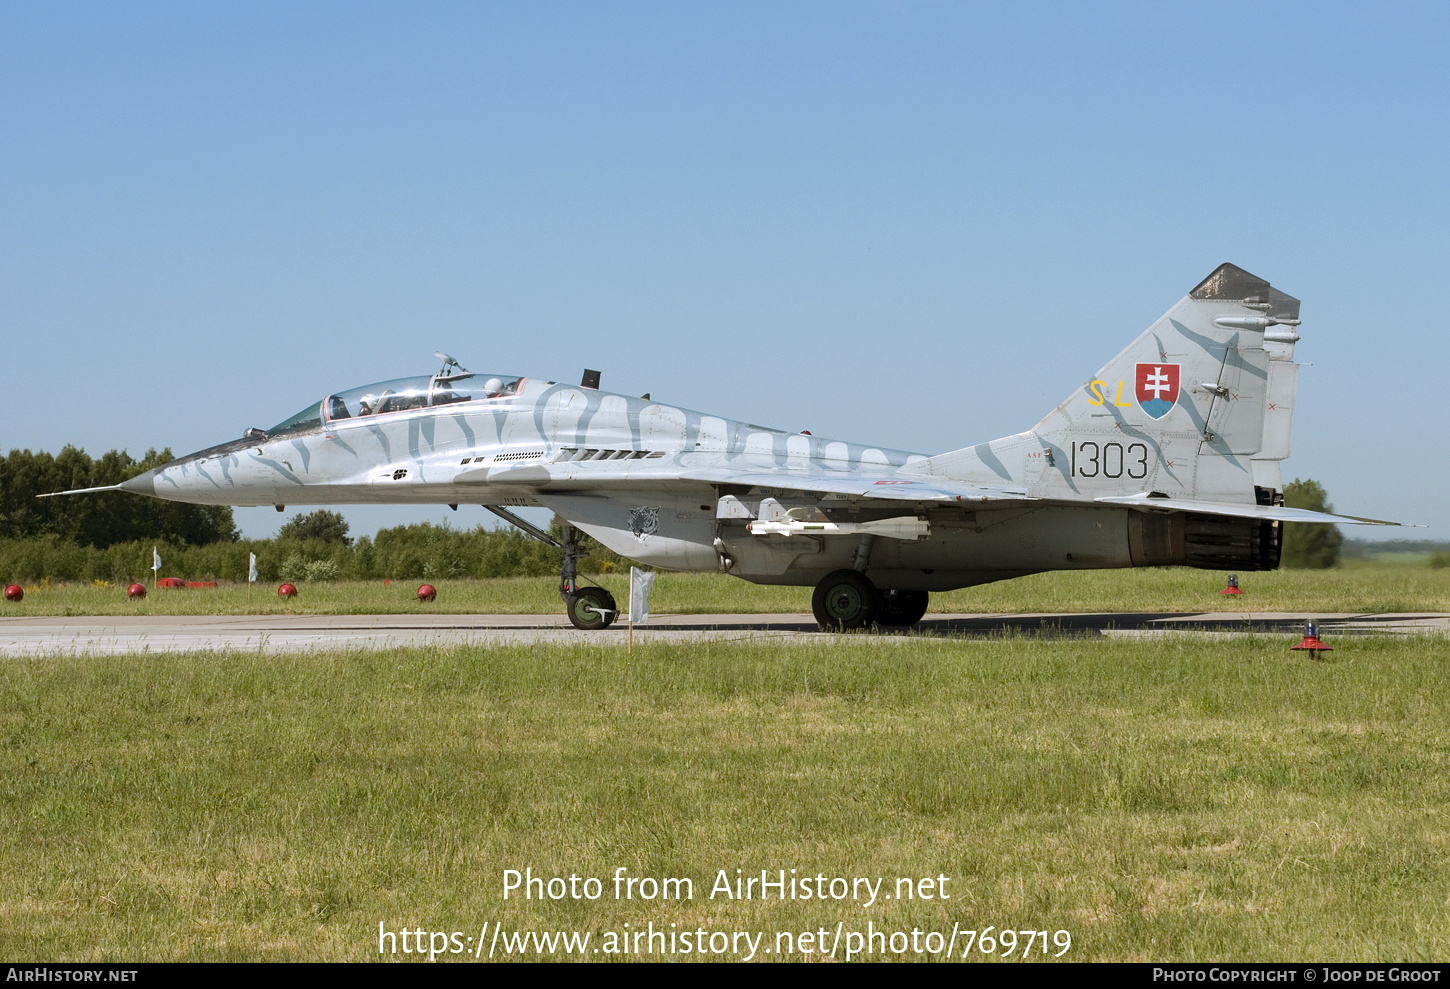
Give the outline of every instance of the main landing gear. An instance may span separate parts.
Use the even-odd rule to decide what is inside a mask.
[[[879,590],[864,574],[855,570],[843,569],[828,574],[816,585],[812,602],[814,614],[821,627],[828,631],[841,631],[865,627],[873,622],[884,627],[906,627],[916,624],[925,615],[929,598],[928,592],[917,590]]]

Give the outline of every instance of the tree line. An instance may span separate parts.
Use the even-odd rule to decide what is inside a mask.
[[[561,564],[558,549],[515,532],[481,528],[461,530],[425,523],[382,530],[374,538],[362,537],[353,542],[282,538],[220,542],[197,547],[163,539],[115,543],[105,548],[81,546],[50,536],[0,541],[0,583],[32,583],[45,578],[65,582],[150,582],[153,544],[164,562],[159,575],[193,580],[247,581],[250,554],[256,554],[259,580],[414,578],[478,578],[557,575]],[[595,544],[580,565],[581,572],[595,574],[618,566],[618,556]]]
[[[236,541],[239,537],[230,507],[189,505],[119,492],[109,492],[53,498],[37,498],[40,494],[118,484],[174,459],[170,449],[150,450],[139,462],[124,451],[111,451],[96,459],[70,445],[56,455],[13,449],[0,462],[0,540],[48,537],[77,546],[103,549],[126,542],[164,538],[180,545],[197,546]]]
[[[219,540],[197,546],[169,534],[88,547],[52,534],[0,540],[0,581],[25,583],[42,580],[124,583],[150,580],[153,546],[162,559],[161,575],[193,580],[247,581],[251,554],[256,555],[260,581],[395,578],[403,579],[480,578],[554,575],[560,571],[559,550],[513,530],[490,530],[481,526],[467,531],[426,523],[383,529],[373,537],[349,538],[347,521],[339,513],[321,509],[295,517],[283,525],[276,538],[264,540]],[[590,553],[579,564],[581,572],[594,575],[628,563],[580,532],[581,545]]]
[[[1343,533],[1334,525],[1299,523],[1286,523],[1284,529],[1280,567],[1287,569],[1325,569],[1334,567],[1339,560],[1344,541]],[[1333,510],[1324,487],[1314,480],[1296,479],[1284,486],[1284,500],[1286,507],[1296,508],[1332,514]]]

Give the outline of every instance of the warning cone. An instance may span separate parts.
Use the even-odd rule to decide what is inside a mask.
[[[1244,593],[1239,587],[1237,574],[1230,574],[1228,578],[1228,586],[1219,593],[1222,595],[1240,595]]]
[[[1290,648],[1294,650],[1301,650],[1310,651],[1314,653],[1332,651],[1332,647],[1328,646],[1319,639],[1316,624],[1312,621],[1308,621],[1306,629],[1306,633],[1302,641]]]

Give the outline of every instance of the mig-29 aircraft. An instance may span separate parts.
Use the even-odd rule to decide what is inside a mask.
[[[1283,507],[1280,462],[1290,454],[1300,302],[1234,265],[1223,264],[1030,430],[931,456],[781,431],[600,390],[598,372],[588,371],[578,386],[507,374],[469,372],[445,354],[440,372],[332,393],[275,426],[179,459],[111,488],[181,502],[221,505],[478,504],[562,550],[561,591],[570,620],[581,629],[609,626],[617,608],[608,590],[578,583],[575,527],[630,560],[668,570],[716,570],[758,583],[814,586],[813,609],[821,627],[908,626],[922,619],[931,593],[1049,570],[1181,565],[1224,570],[1269,570],[1279,566],[1283,522],[1390,524]],[[547,508],[561,520],[562,543],[510,511],[523,506]]]

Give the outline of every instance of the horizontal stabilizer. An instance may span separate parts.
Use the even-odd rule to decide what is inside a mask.
[[[1094,498],[1094,502],[1163,510],[1255,519],[1267,521],[1340,524],[1399,525],[1403,523],[1336,515],[1282,506],[1243,505],[1204,501],[1155,497],[1145,493],[1126,496]]]

